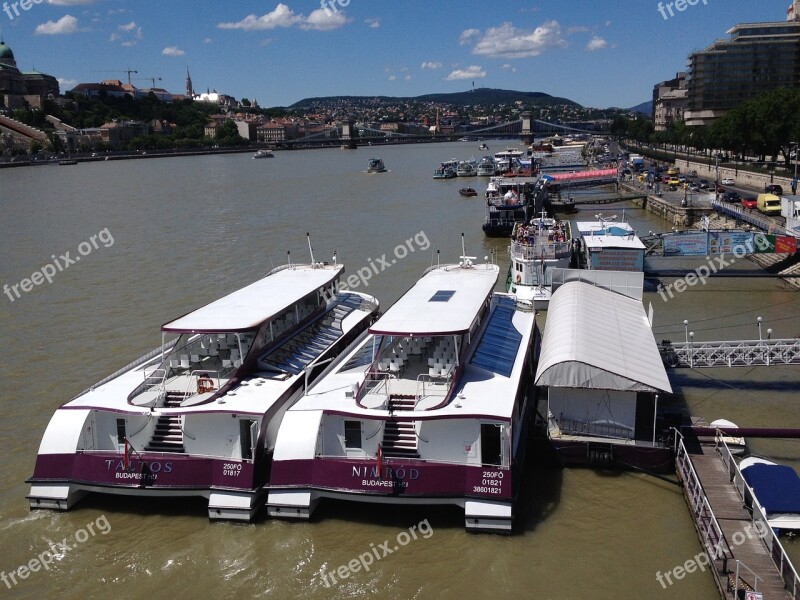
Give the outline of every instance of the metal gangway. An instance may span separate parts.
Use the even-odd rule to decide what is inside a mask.
[[[761,592],[763,598],[771,600],[784,599],[798,600],[800,596],[800,579],[783,546],[768,524],[765,512],[742,477],[738,467],[721,435],[715,436],[714,442],[703,442],[699,439],[686,439],[678,432],[676,438],[676,472],[681,483],[686,501],[704,552],[696,557],[698,563],[705,563],[713,575],[721,598],[733,600],[744,598],[747,591]]]
[[[661,342],[659,349],[665,365],[672,368],[733,367],[767,366],[786,365],[800,365],[800,338],[793,339],[768,339],[733,341],[719,341],[697,342],[691,340],[677,343],[666,340]]]

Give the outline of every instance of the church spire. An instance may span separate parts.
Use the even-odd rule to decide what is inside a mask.
[[[191,78],[188,66],[187,66],[186,89],[186,96],[190,99],[194,99],[194,92]]]

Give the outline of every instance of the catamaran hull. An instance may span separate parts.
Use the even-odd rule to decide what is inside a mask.
[[[267,507],[269,517],[302,520],[309,519],[320,500],[324,498],[380,504],[431,505],[454,505],[465,509],[465,523],[468,530],[479,531],[511,532],[513,522],[514,486],[515,477],[512,468],[427,463],[423,461],[384,461],[379,469],[374,460],[324,459],[282,461],[273,463],[273,477],[283,482],[281,486],[270,486]]]

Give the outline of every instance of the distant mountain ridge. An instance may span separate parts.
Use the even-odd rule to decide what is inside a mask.
[[[431,102],[461,106],[495,104],[512,104],[518,101],[545,106],[560,104],[581,107],[581,105],[569,99],[554,96],[541,92],[528,92],[488,88],[478,88],[473,91],[428,94],[412,97],[370,96],[335,96],[307,98],[299,101],[288,107],[293,109],[316,105],[328,104],[333,105],[340,104],[344,102],[355,104],[370,103],[377,101],[388,104],[400,102]]]
[[[634,106],[629,109],[630,111],[644,114],[650,116],[652,112],[652,100],[645,102],[638,105]]]

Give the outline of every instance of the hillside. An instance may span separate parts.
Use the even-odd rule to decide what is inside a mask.
[[[345,104],[352,105],[373,105],[407,103],[430,103],[445,104],[456,106],[513,104],[518,101],[522,101],[529,105],[547,106],[556,105],[568,105],[578,107],[582,106],[577,103],[568,99],[551,96],[542,92],[526,92],[488,88],[478,88],[473,91],[429,94],[413,97],[365,96],[337,96],[306,98],[291,105],[289,109],[295,109],[313,106],[318,107],[333,107]]]

